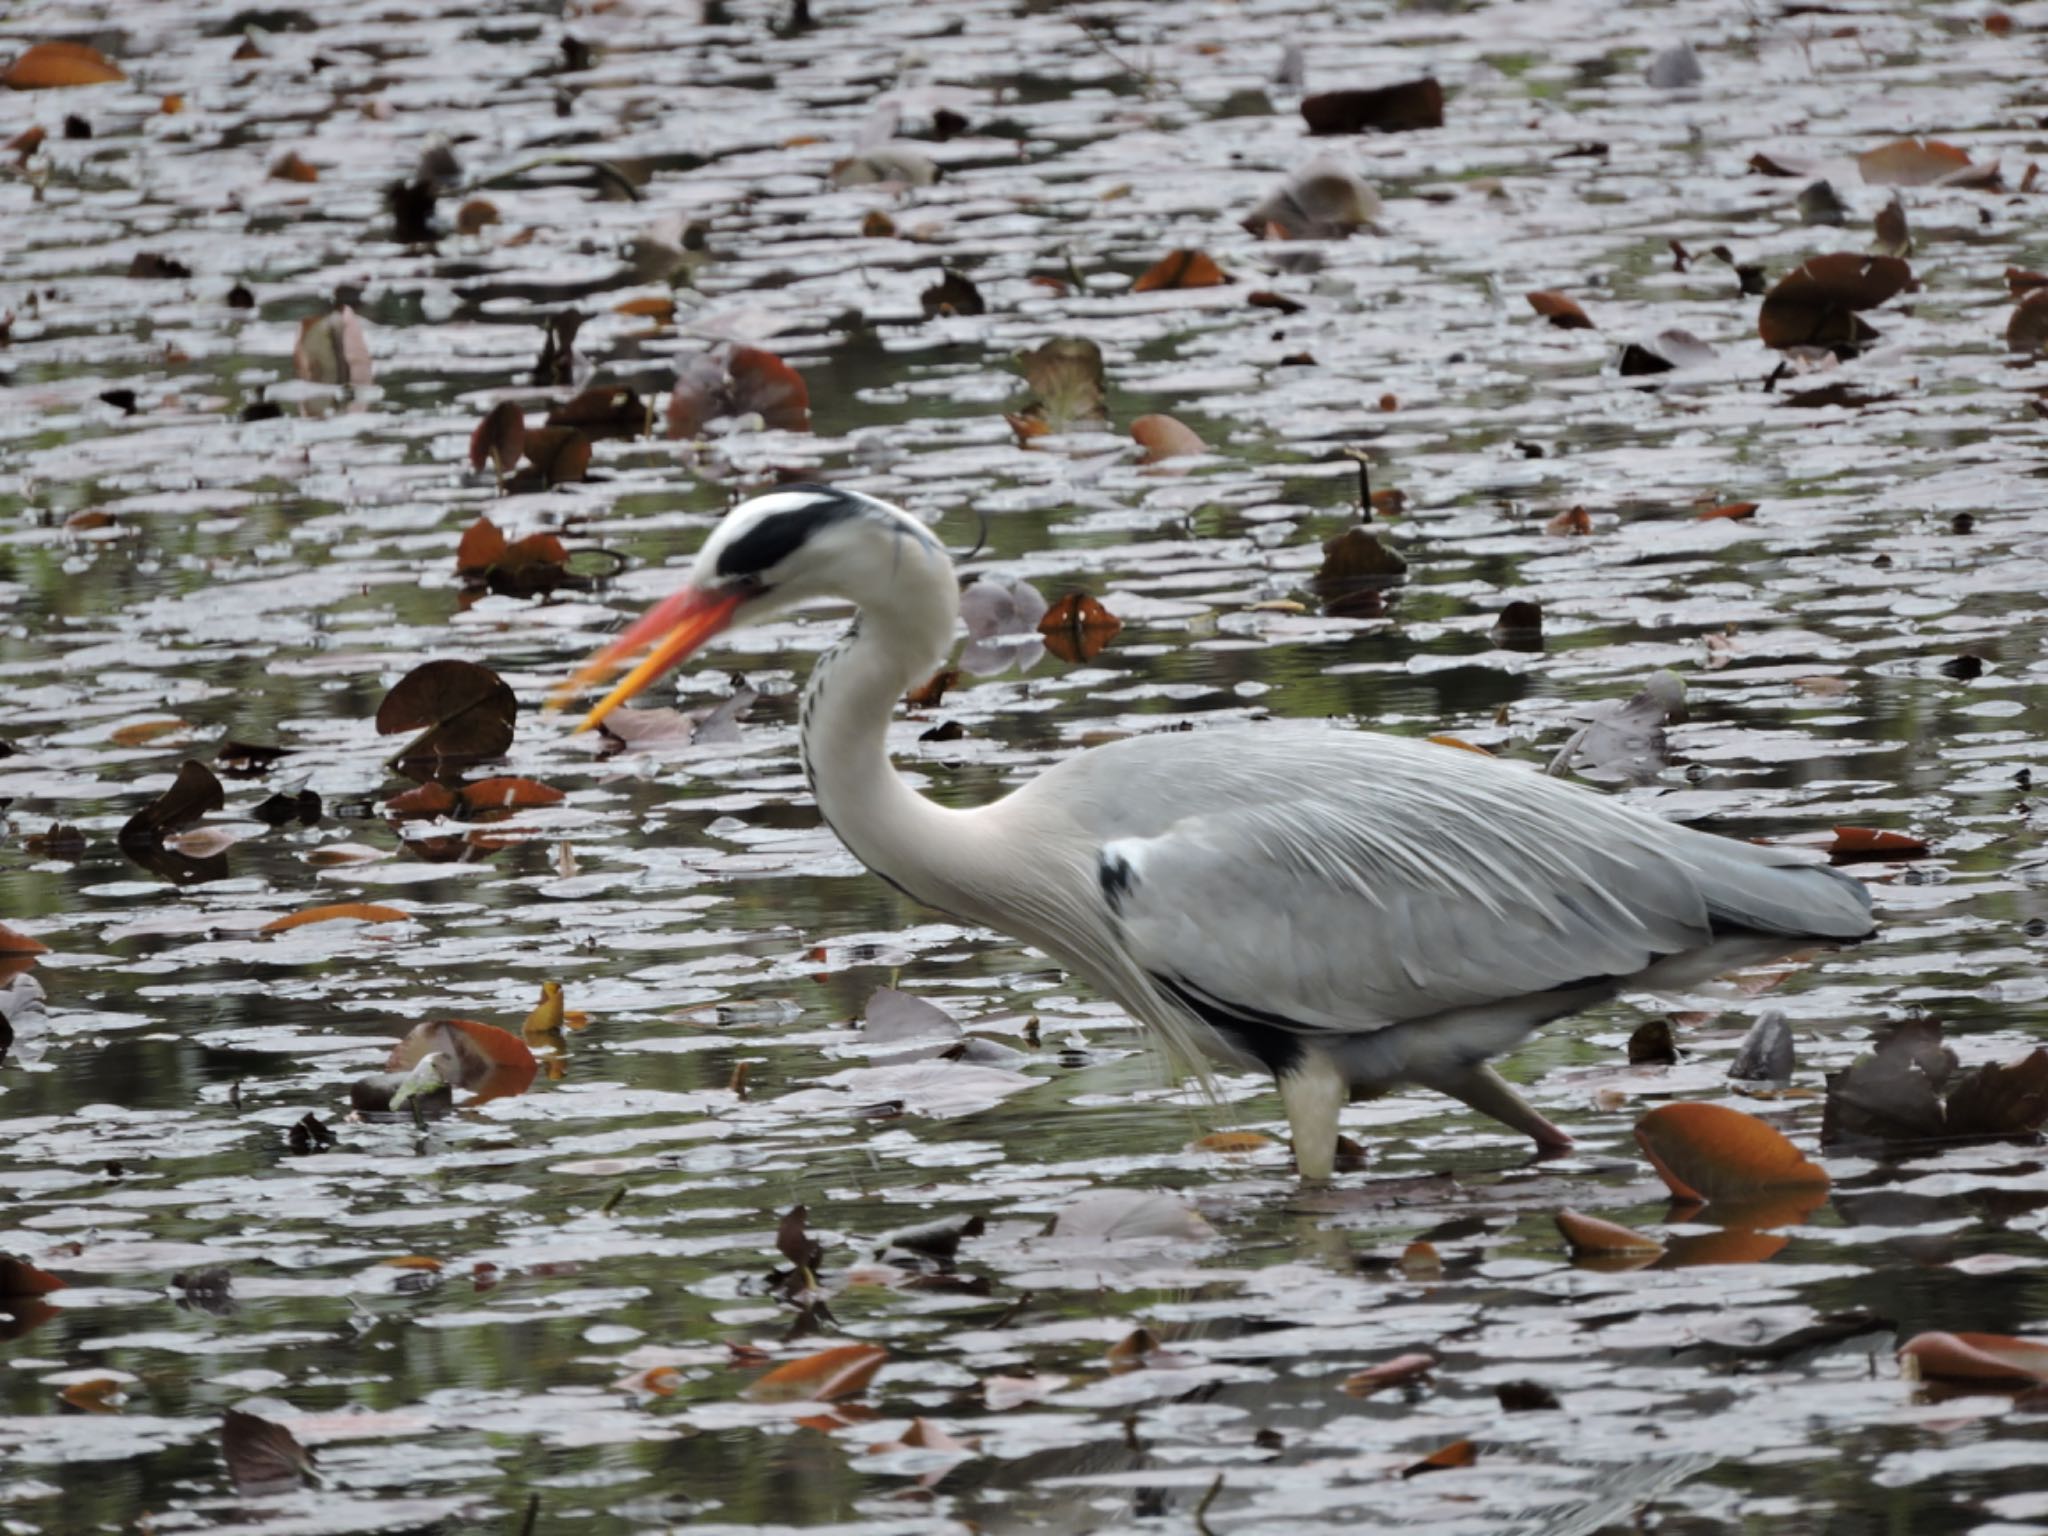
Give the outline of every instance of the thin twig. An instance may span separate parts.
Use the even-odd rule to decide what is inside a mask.
[[[1104,36],[1084,17],[1068,12],[1068,17],[1098,51],[1140,84],[1147,99],[1155,99],[1159,92],[1159,83],[1152,71],[1134,65],[1114,50]]]
[[[541,1500],[539,1492],[532,1492],[529,1497],[522,1523],[520,1527],[519,1536],[533,1536],[536,1526]]]
[[[1193,1511],[1193,1523],[1200,1536],[1216,1536],[1206,1521],[1206,1513],[1225,1485],[1225,1476],[1219,1472]]]

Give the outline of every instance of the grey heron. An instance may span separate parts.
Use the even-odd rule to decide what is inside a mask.
[[[952,558],[925,525],[891,504],[840,488],[794,485],[736,505],[705,541],[683,586],[596,656],[575,683],[610,675],[642,649],[654,648],[582,722],[585,730],[719,633],[829,596],[858,609],[850,632],[816,661],[801,699],[801,759],[822,818],[866,868],[918,902],[1040,948],[1155,1031],[1178,1062],[1204,1072],[1206,1059],[1274,1074],[1305,1178],[1331,1173],[1340,1112],[1349,1100],[1411,1083],[1440,1091],[1557,1151],[1572,1143],[1488,1065],[1538,1027],[1638,985],[1694,980],[1804,940],[1855,941],[1874,929],[1867,889],[1801,851],[1753,844],[1684,828],[1580,786],[1439,744],[1314,723],[1270,723],[1129,738],[1076,753],[994,803],[972,810],[938,806],[894,770],[885,740],[896,702],[943,663],[955,639],[959,588]]]

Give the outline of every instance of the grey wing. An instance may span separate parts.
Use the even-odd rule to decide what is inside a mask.
[[[1634,975],[1661,958],[1710,944],[1717,924],[1698,873],[1659,842],[1697,835],[1628,814],[1594,796],[1538,789],[1527,803],[1511,793],[1485,803],[1452,791],[1437,795],[1411,786],[1390,803],[1312,799],[1215,809],[1182,818],[1155,835],[1115,838],[1102,844],[1098,874],[1105,903],[1129,958],[1200,1013],[1208,1005],[1303,1031],[1365,1032],[1411,1019]]]

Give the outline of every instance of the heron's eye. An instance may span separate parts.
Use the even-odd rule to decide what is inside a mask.
[[[731,580],[729,586],[747,598],[757,597],[768,591],[768,584],[759,573],[745,573]]]

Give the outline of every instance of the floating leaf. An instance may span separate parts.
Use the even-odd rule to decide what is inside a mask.
[[[667,431],[671,439],[700,437],[711,421],[758,415],[764,428],[800,432],[810,431],[809,389],[802,375],[777,355],[751,346],[733,346],[681,360],[667,410]]]
[[[613,307],[615,313],[650,319],[658,325],[668,325],[674,322],[676,307],[675,299],[668,297],[638,297],[621,302]]]
[[[1545,524],[1544,533],[1550,536],[1586,536],[1594,532],[1590,515],[1583,506],[1575,506],[1554,516]]]
[[[194,824],[206,814],[225,808],[225,793],[220,781],[205,765],[189,759],[182,764],[173,786],[129,819],[119,831],[119,842],[125,847],[146,847],[158,844],[168,834]]]
[[[1593,323],[1578,303],[1563,292],[1551,290],[1530,291],[1525,296],[1534,311],[1558,329],[1594,329]]]
[[[1926,140],[1907,137],[1894,140],[1858,155],[1857,162],[1863,180],[1871,185],[1920,186],[1945,181],[1972,166],[1968,153],[1941,140]]]
[[[0,1255],[0,1301],[39,1297],[65,1288],[65,1282],[27,1260],[7,1255]]]
[[[50,952],[48,946],[3,924],[0,924],[0,956],[13,957],[31,956]]]
[[[1333,91],[1304,97],[1299,107],[1311,135],[1412,131],[1443,126],[1444,91],[1435,77],[1425,77],[1377,88]]]
[[[63,1387],[59,1394],[63,1402],[74,1410],[87,1413],[116,1413],[124,1397],[124,1388],[130,1378],[103,1376],[73,1382]]]
[[[1424,1352],[1413,1352],[1397,1356],[1378,1365],[1353,1373],[1341,1385],[1340,1390],[1353,1397],[1369,1397],[1380,1391],[1417,1382],[1423,1379],[1439,1365],[1438,1356]]]
[[[298,1488],[313,1475],[314,1456],[282,1425],[230,1408],[223,1417],[221,1444],[228,1471],[238,1493],[252,1498]]]
[[[373,364],[361,322],[351,308],[342,305],[326,316],[309,316],[302,320],[293,356],[295,375],[302,380],[323,384],[364,386],[372,382]]]
[[[1106,419],[1106,384],[1102,352],[1096,343],[1085,338],[1067,337],[1050,340],[1032,352],[1020,354],[1017,361],[1035,398],[1022,414],[1044,422],[1048,431],[1063,432],[1074,426],[1099,424]]]
[[[546,419],[547,427],[574,427],[591,439],[608,438],[634,439],[647,434],[651,427],[652,411],[633,389],[623,386],[599,386],[585,389],[564,404],[551,409]]]
[[[753,1382],[742,1395],[753,1401],[767,1403],[808,1402],[831,1402],[863,1392],[890,1354],[885,1347],[873,1344],[853,1344],[831,1348],[778,1366]]]
[[[109,740],[119,745],[133,747],[144,745],[160,737],[191,729],[189,722],[178,719],[169,719],[135,723],[117,728],[109,734]]]
[[[288,151],[269,166],[267,174],[270,179],[302,183],[316,183],[319,179],[318,169],[295,151]]]
[[[2037,355],[2048,352],[2048,287],[2031,287],[2023,292],[2009,319],[2005,333],[2006,345],[2012,351]]]
[[[435,817],[452,815],[460,802],[454,790],[439,782],[429,782],[393,795],[384,802],[386,810],[398,817]]]
[[[264,925],[259,931],[266,934],[281,933],[305,926],[335,921],[351,921],[373,924],[414,921],[413,914],[404,910],[382,905],[362,903],[341,903],[313,907],[277,918]]]
[[[1682,1200],[1705,1202],[1737,1202],[1781,1190],[1813,1190],[1817,1199],[1830,1185],[1827,1171],[1809,1160],[1775,1128],[1759,1118],[1724,1106],[1701,1103],[1676,1103],[1653,1109],[1636,1122],[1636,1141],[1673,1194]]]
[[[590,437],[578,428],[554,426],[526,429],[522,446],[526,461],[532,465],[532,475],[540,484],[550,486],[581,481],[587,478],[593,457],[593,446]]]
[[[1624,1226],[1564,1208],[1553,1219],[1574,1254],[1616,1255],[1640,1256],[1653,1259],[1665,1251],[1661,1242]]]
[[[1925,841],[1907,834],[1855,826],[1836,826],[1828,852],[1832,861],[1839,864],[1860,861],[1910,859],[1927,855],[1931,850]]]
[[[928,319],[949,316],[976,316],[986,312],[986,305],[980,290],[962,273],[949,269],[943,272],[939,282],[925,288],[920,295],[921,308]]]
[[[1276,1145],[1272,1138],[1261,1133],[1246,1131],[1224,1131],[1210,1133],[1189,1144],[1189,1150],[1226,1154],[1240,1154],[1256,1152]]]
[[[16,90],[63,88],[119,82],[127,78],[121,69],[98,50],[86,44],[68,41],[48,41],[32,45],[17,56],[0,76],[0,85]]]
[[[485,1023],[461,1019],[441,1019],[418,1025],[392,1049],[385,1066],[388,1072],[409,1072],[430,1054],[438,1053],[444,1064],[445,1081],[453,1087],[476,1091],[477,1102],[523,1093],[537,1073],[537,1060],[521,1036]]]
[[[1729,1069],[1729,1078],[1739,1080],[1789,1082],[1793,1074],[1795,1061],[1793,1040],[1784,1014],[1776,1009],[1762,1015],[1744,1038]]]
[[[560,803],[565,797],[564,792],[534,780],[516,777],[493,777],[466,783],[458,788],[457,797],[464,810],[471,815],[497,810],[543,807]]]
[[[1199,435],[1172,416],[1161,414],[1149,414],[1136,418],[1131,425],[1131,436],[1145,451],[1144,462],[1152,464],[1179,457],[1194,456],[1204,453],[1207,447]]]
[[[1822,1137],[1824,1145],[1869,1142],[1892,1145],[2007,1138],[2031,1135],[2048,1119],[2048,1051],[2038,1049],[2015,1061],[1961,1071],[1936,1019],[1919,1018],[1902,1023],[1848,1069],[1828,1075]]]
[[[945,1452],[961,1456],[977,1454],[982,1443],[979,1437],[957,1438],[925,1418],[915,1418],[899,1441],[876,1444],[869,1447],[870,1454],[880,1454],[903,1449]]]
[[[567,570],[568,550],[554,533],[535,533],[508,544],[501,529],[486,516],[481,516],[465,532],[457,550],[457,571],[467,580],[480,583],[502,595],[518,597],[545,595],[578,580]]]
[[[1877,307],[1906,289],[1913,279],[1907,263],[1894,257],[1842,253],[1815,257],[1779,280],[1766,294],[1759,315],[1759,332],[1765,344],[1778,350],[1802,345],[1825,347],[1844,353],[1856,351],[1880,335],[1857,312]]]
[[[421,664],[398,682],[379,705],[375,722],[380,735],[416,730],[421,733],[391,759],[401,772],[419,779],[457,777],[466,766],[503,754],[513,739],[517,702],[509,686],[488,668],[462,660],[436,660]]]
[[[471,469],[480,471],[487,459],[492,463],[501,487],[523,455],[526,432],[524,413],[516,401],[503,399],[486,414],[473,431],[469,447]],[[489,520],[480,518],[480,525],[489,526]]]
[[[1923,1379],[1961,1382],[2017,1385],[2048,1381],[2048,1340],[1973,1332],[1925,1332],[1915,1336],[1897,1349],[1899,1359]]]
[[[1471,1467],[1479,1458],[1476,1448],[1470,1440],[1458,1440],[1440,1448],[1419,1461],[1401,1469],[1400,1475],[1403,1479],[1438,1471]]]
[[[1156,263],[1136,280],[1131,291],[1137,293],[1165,290],[1192,289],[1227,285],[1232,280],[1206,252],[1196,249],[1176,249]]]
[[[1098,601],[1087,593],[1076,591],[1067,594],[1052,605],[1040,620],[1037,627],[1047,650],[1069,664],[1078,665],[1091,660],[1109,645],[1122,628],[1122,623]]]

